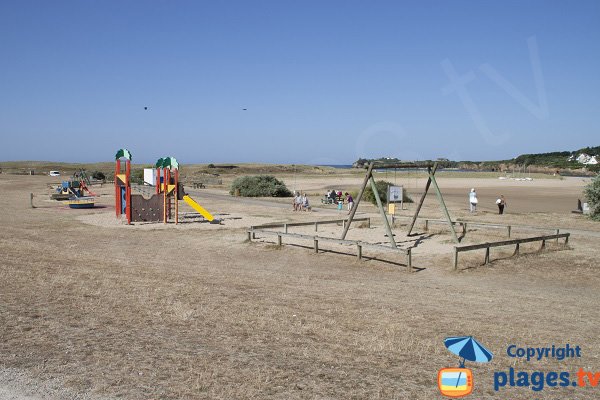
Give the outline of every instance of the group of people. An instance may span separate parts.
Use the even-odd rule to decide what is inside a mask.
[[[338,191],[331,189],[333,190],[328,190],[325,196],[324,202],[328,204],[338,204],[346,202],[349,213],[352,209],[353,205],[353,199],[352,195],[347,192],[346,191],[343,195],[342,191]]]
[[[470,212],[472,213],[476,212],[478,201],[477,195],[475,190],[476,189],[472,188],[469,194]],[[507,204],[506,200],[504,196],[505,195],[500,195],[500,197],[496,200],[496,204],[498,207],[498,211],[500,215],[502,215]]]
[[[308,197],[306,193],[302,194],[298,192],[294,192],[293,205],[293,210],[296,211],[309,211],[312,209],[311,208]]]
[[[337,204],[338,201],[343,201],[343,196],[342,191],[338,191],[331,189],[333,190],[328,190],[324,197],[327,204]]]

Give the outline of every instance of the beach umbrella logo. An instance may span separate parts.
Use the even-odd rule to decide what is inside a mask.
[[[449,337],[444,340],[444,344],[449,351],[459,356],[460,363],[458,368],[443,368],[438,373],[438,386],[442,395],[455,398],[469,395],[473,390],[473,374],[471,370],[465,367],[465,361],[485,363],[491,361],[493,357],[492,353],[480,343],[471,336],[462,336],[460,337]]]

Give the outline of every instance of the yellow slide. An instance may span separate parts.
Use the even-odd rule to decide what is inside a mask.
[[[211,214],[201,206],[194,200],[188,195],[185,195],[183,198],[184,201],[199,213],[206,219],[211,223],[214,219],[213,215]]]

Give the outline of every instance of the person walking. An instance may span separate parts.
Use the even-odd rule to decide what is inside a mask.
[[[505,199],[503,195],[501,195],[496,201],[497,206],[498,206],[499,213],[501,216],[504,212],[504,208],[505,208],[507,204]]]
[[[476,189],[472,188],[469,194],[470,212],[472,213],[476,212],[476,208],[478,203],[477,195],[475,190]]]
[[[347,192],[345,193],[346,197],[346,200],[348,204],[348,209],[349,213],[351,212],[353,205],[353,199],[351,195]]]

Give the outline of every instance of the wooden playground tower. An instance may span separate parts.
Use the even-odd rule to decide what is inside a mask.
[[[116,216],[126,215],[127,223],[136,222],[161,222],[166,223],[172,220],[177,224],[179,223],[179,200],[183,200],[208,222],[217,224],[221,223],[221,219],[216,218],[186,193],[179,179],[179,162],[173,157],[160,158],[155,164],[154,184],[157,190],[149,198],[145,198],[140,194],[132,194],[131,181],[131,164],[132,154],[126,149],[120,149],[115,156],[115,204]],[[124,173],[122,170],[124,159]]]
[[[131,187],[130,183],[131,171],[131,163],[132,155],[128,150],[123,148],[124,149],[119,149],[115,156],[115,172],[114,176],[115,192],[115,209],[117,218],[124,214],[125,214],[129,225],[131,222]],[[121,159],[124,159],[125,163],[125,170],[123,174],[121,171]]]
[[[410,236],[430,186],[433,184],[440,206],[443,212],[455,242],[459,244],[459,240],[439,187],[435,178],[435,173],[439,164],[430,162],[412,163],[383,164],[372,162],[368,165],[366,174],[357,198],[349,215],[348,221],[345,225],[341,238],[343,240],[346,236],[354,217],[365,190],[366,186],[370,183],[379,211],[383,219],[388,239],[392,248],[397,248],[395,240],[376,186],[373,174],[373,169],[405,169],[426,168],[428,179],[424,192],[420,199],[409,227],[407,234]]]
[[[179,196],[182,191],[179,184],[179,165],[177,161],[174,157],[166,157],[158,160],[155,165],[156,171],[156,195],[149,199],[143,208],[144,210],[153,208],[160,212],[162,221],[166,224],[172,216],[174,206],[174,213],[175,223],[178,224],[178,204]],[[115,208],[117,218],[125,214],[128,224],[138,220],[132,212],[134,208],[131,184],[131,166],[132,154],[126,149],[120,149],[115,156]],[[162,194],[162,204],[157,204],[157,197]],[[124,161],[124,171],[122,171],[123,163]]]
[[[174,206],[174,220],[175,224],[178,224],[179,209],[178,204],[178,200],[182,199],[180,195],[182,191],[179,184],[179,164],[174,157],[159,158],[154,167],[156,168],[155,185],[157,194],[163,193],[163,222],[166,224],[172,215],[172,210]]]

